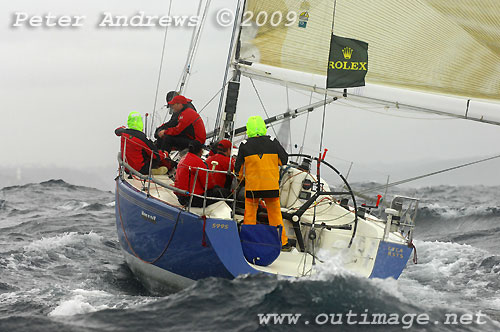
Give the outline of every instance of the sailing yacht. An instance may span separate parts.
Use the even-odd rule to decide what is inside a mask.
[[[367,100],[371,103],[498,124],[480,112],[482,102],[500,99],[500,75],[492,75],[491,68],[500,64],[498,43],[491,42],[495,34],[480,4],[455,7],[445,0],[399,1],[326,0],[316,1],[294,0],[239,0],[236,5],[236,20],[233,31],[215,130],[206,136],[215,139],[230,138],[234,143],[239,135],[244,134],[244,128],[234,128],[234,116],[238,108],[238,96],[242,80],[261,80],[323,95],[325,100],[268,118],[265,123],[288,120],[316,109],[323,109],[341,99],[356,102]],[[119,156],[119,174],[116,180],[116,223],[118,236],[126,261],[134,273],[150,288],[184,288],[197,280],[210,277],[235,278],[241,275],[261,273],[296,278],[307,278],[332,257],[338,258],[344,269],[368,278],[398,278],[414,252],[413,235],[419,199],[397,196],[378,217],[374,212],[381,209],[378,204],[360,204],[347,179],[324,158],[326,152],[321,143],[320,153],[316,155],[291,154],[290,163],[281,167],[280,202],[286,232],[295,244],[291,251],[282,251],[271,264],[264,266],[248,257],[239,234],[245,212],[235,187],[233,195],[214,204],[204,204],[202,208],[179,205],[173,183],[173,174],[144,176],[135,171]],[[420,101],[418,93],[446,94],[460,106],[449,110],[441,108],[433,97]],[[338,177],[341,185],[334,188],[321,177],[328,172]],[[355,74],[354,83],[346,82],[344,75]],[[266,223],[265,209],[259,216],[259,221]],[[484,4],[493,4],[493,0],[480,0]],[[456,79],[456,71],[460,70],[460,80]]]

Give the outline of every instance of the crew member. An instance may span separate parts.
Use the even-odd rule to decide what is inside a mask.
[[[170,152],[174,147],[178,150],[182,150],[188,147],[191,142],[195,140],[204,145],[206,138],[206,130],[202,118],[191,108],[187,104],[192,101],[180,95],[176,95],[172,100],[168,102],[174,113],[169,121],[155,130],[155,137],[158,137],[157,145],[163,150]]]
[[[259,116],[253,116],[248,119],[246,126],[248,139],[240,145],[238,154],[235,164],[235,172],[241,177],[245,176],[245,205],[244,224],[256,224],[259,201],[262,197],[267,207],[269,224],[273,226],[282,226],[282,238],[281,238],[283,249],[288,250],[290,246],[283,223],[280,205],[279,192],[279,166],[287,164],[288,160],[288,154],[277,140],[266,135],[267,129],[263,119]]]
[[[170,105],[168,105],[168,101],[169,103],[174,97],[179,95],[180,94],[176,91],[169,91],[166,96],[167,108],[170,108]],[[187,104],[188,107],[193,109],[193,110],[197,111],[197,110],[193,104],[192,101],[189,101]]]
[[[214,154],[206,159],[206,162],[209,168],[214,170],[226,172],[230,172],[234,171],[234,164],[235,160],[231,158],[232,147],[232,143],[227,139],[223,139],[216,144],[215,154]],[[209,178],[208,188],[210,189],[218,187],[230,190],[232,182],[232,178],[229,174],[219,173],[210,173]]]
[[[152,141],[148,139],[142,131],[143,129],[143,121],[140,113],[136,112],[130,112],[127,123],[128,127],[120,127],[115,130],[115,134],[121,137],[121,156],[122,160],[129,164],[132,168],[144,175],[149,174],[149,168],[151,160],[151,156],[153,153],[152,169],[154,169],[153,175],[164,174],[169,170],[165,167],[160,167],[164,164],[167,164],[169,159],[167,153],[158,149]]]
[[[197,195],[204,195],[205,189],[205,184],[207,180],[207,171],[206,173],[207,166],[201,158],[203,151],[201,143],[193,139],[189,146],[189,152],[182,158],[177,166],[177,168],[174,186],[187,192],[193,193]],[[190,200],[190,196],[178,193],[176,193],[178,200],[181,205],[187,206]],[[193,196],[191,206],[196,207],[203,207],[203,198],[195,196]],[[206,205],[212,204],[214,201],[207,200]]]
[[[178,120],[179,112],[170,112],[173,113],[171,117],[168,122],[165,123],[161,126],[155,130],[155,134],[154,135],[155,139],[159,140],[158,133],[161,129],[166,129],[177,126]],[[174,97],[179,95],[179,93],[175,91],[169,91],[166,96],[166,103],[167,108],[170,108],[170,105],[168,104]],[[186,104],[188,108],[192,108],[193,110],[197,111],[195,107],[189,99],[188,98],[188,103]]]

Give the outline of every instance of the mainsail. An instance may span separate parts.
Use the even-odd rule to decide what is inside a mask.
[[[251,66],[241,64],[243,75],[272,79],[276,72],[287,73],[288,81],[300,85],[324,88],[332,26],[334,35],[366,41],[369,45],[370,67],[366,79],[368,83],[433,93],[500,102],[500,13],[497,0],[414,0],[410,1],[390,0],[325,0],[315,1],[293,0],[247,0],[246,11],[252,13],[246,21],[252,26],[243,26],[241,38],[241,59],[255,64]],[[292,10],[298,14],[298,20],[288,27],[285,22],[274,27],[270,22],[262,25],[256,20],[260,12],[265,12],[270,16],[277,11],[283,12],[283,17]],[[321,81],[315,76],[323,76]]]
[[[241,37],[242,49],[240,56],[243,60],[283,68],[321,75],[326,75],[327,66],[330,44],[334,2],[330,0],[322,0],[313,2],[294,0],[248,0],[245,12],[249,19],[244,18]],[[280,24],[275,25],[279,14],[282,18]],[[295,14],[290,21],[286,18],[290,13]],[[265,16],[269,19],[265,21],[259,19]]]

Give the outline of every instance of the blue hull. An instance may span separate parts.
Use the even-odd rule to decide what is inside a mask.
[[[123,250],[127,253],[129,265],[132,259],[136,265],[149,265],[148,270],[152,266],[157,267],[152,271],[166,271],[170,274],[192,281],[210,277],[215,277],[232,279],[239,275],[261,273],[247,263],[242,251],[237,226],[232,220],[208,218],[204,221],[202,217],[179,209],[153,197],[149,197],[118,177],[116,191],[116,222],[119,241]],[[406,246],[384,242],[380,242],[374,268],[369,278],[383,278],[392,277],[397,279],[405,267],[412,250]]]
[[[196,280],[210,277],[233,278],[241,274],[258,272],[249,265],[244,258],[236,225],[232,220],[226,220],[207,218],[205,224],[205,237],[204,233],[204,220],[199,216],[169,205],[153,197],[149,197],[123,181],[117,178],[116,203],[116,222],[118,236],[122,249],[144,263],[152,265],[175,274],[192,280]],[[219,256],[230,263],[223,264]]]

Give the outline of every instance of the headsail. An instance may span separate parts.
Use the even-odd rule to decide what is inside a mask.
[[[497,0],[454,1],[442,0],[420,0],[410,1],[388,0],[369,1],[363,0],[336,0],[334,35],[364,40],[370,45],[370,69],[366,78],[368,83],[422,91],[426,92],[500,101],[500,13]],[[333,14],[334,0],[312,1],[290,0],[247,0],[247,10],[254,13],[251,27],[243,27],[241,59],[251,62],[271,66],[267,71],[272,74],[274,67],[304,73],[299,83],[309,85],[313,75],[326,75]],[[258,27],[254,20],[262,10],[272,15],[276,10],[284,13],[295,11],[299,16],[298,22],[289,26],[282,24],[275,27],[268,24]]]

